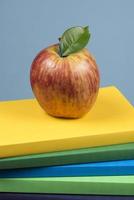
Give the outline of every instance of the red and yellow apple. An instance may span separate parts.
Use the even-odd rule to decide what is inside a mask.
[[[40,105],[48,114],[56,117],[71,118],[79,118],[88,112],[91,108],[95,102],[98,93],[100,80],[98,68],[95,60],[92,56],[87,49],[83,48],[83,49],[75,53],[73,53],[65,57],[61,57],[59,54],[59,45],[57,44],[49,47],[43,50],[37,55],[32,64],[30,72],[30,80],[33,91]]]

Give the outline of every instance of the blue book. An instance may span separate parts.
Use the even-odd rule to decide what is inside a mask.
[[[79,164],[73,165],[53,166],[48,167],[28,168],[20,169],[0,170],[0,178],[25,178],[44,177],[64,177],[83,176],[107,176],[129,175],[134,175],[134,160],[123,160],[121,161],[104,162],[94,163]]]
[[[17,193],[0,193],[0,199],[3,200],[134,200],[134,196],[102,196],[96,195],[98,196],[94,195],[61,195],[55,194],[49,195],[51,194],[33,194]]]

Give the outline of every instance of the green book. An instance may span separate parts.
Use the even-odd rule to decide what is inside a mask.
[[[51,193],[64,194],[81,194],[112,195],[134,195],[134,176],[104,176],[100,177],[73,177],[51,178],[18,178],[0,179],[0,192],[10,192],[29,193],[48,193],[53,194]]]
[[[0,161],[0,169],[7,169],[20,168],[31,167],[52,166],[57,165],[74,164],[94,162],[107,161],[117,160],[134,159],[134,143],[129,143],[127,144],[113,145],[109,146],[95,147],[80,149],[73,150],[69,150],[57,152],[51,152],[47,153],[37,154],[22,156],[5,158],[1,158]]]

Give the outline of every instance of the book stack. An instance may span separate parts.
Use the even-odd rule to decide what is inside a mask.
[[[100,88],[98,99],[90,112],[80,119],[69,119],[55,118],[48,115],[41,109],[35,99],[18,100],[12,101],[0,102],[0,199],[5,200],[23,200],[91,200],[108,200],[112,199],[125,200],[134,199],[134,108],[119,91],[117,88],[113,87]]]

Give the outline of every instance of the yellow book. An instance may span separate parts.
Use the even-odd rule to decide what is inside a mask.
[[[122,143],[134,142],[134,108],[119,91],[119,90],[114,87],[108,87],[100,89],[98,98],[94,106],[90,112],[83,117],[79,119],[64,119],[51,117],[42,110],[35,99],[18,100],[12,101],[0,102],[0,157],[8,157],[12,156],[46,152],[66,150],[69,149],[75,149],[88,147],[108,145]]]

